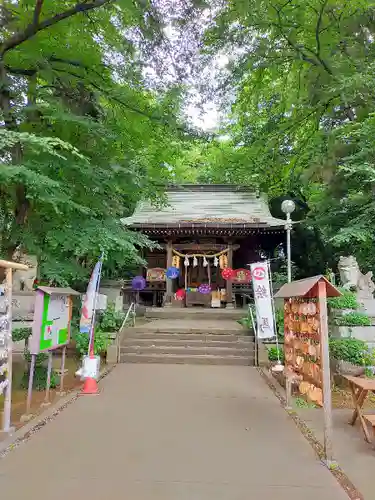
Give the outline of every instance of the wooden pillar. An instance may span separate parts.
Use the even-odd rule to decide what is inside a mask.
[[[325,458],[327,466],[331,465],[333,461],[333,450],[332,427],[332,405],[331,380],[329,350],[328,324],[327,313],[327,301],[326,284],[322,279],[318,283],[318,293],[321,336],[320,346],[321,348],[321,362],[323,389],[323,400],[324,422],[324,448]]]
[[[227,302],[226,307],[231,309],[234,307],[233,304],[233,291],[232,280],[227,280],[226,283],[226,292]],[[229,268],[233,268],[233,243],[229,241],[228,246],[228,266]]]
[[[165,306],[171,306],[172,299],[173,293],[173,281],[170,279],[166,278],[166,291],[165,302]],[[167,268],[171,267],[172,265],[173,253],[173,249],[172,240],[168,240],[167,245]]]

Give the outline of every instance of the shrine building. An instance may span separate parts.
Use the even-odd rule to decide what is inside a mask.
[[[184,185],[167,189],[167,205],[161,209],[157,209],[147,202],[139,203],[132,216],[121,220],[123,224],[132,229],[141,232],[159,244],[159,248],[144,252],[143,257],[148,264],[138,272],[146,279],[146,286],[139,294],[141,302],[147,305],[185,307],[201,306],[206,307],[237,307],[246,304],[246,296],[251,294],[249,264],[261,260],[264,255],[271,255],[276,247],[285,239],[284,220],[275,218],[271,215],[266,197],[244,187],[232,185]],[[130,287],[125,287],[123,294],[131,296],[132,292]],[[231,279],[225,279],[227,269],[233,270]]]

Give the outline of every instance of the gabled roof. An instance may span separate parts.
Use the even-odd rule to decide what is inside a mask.
[[[327,297],[335,297],[340,296],[343,294],[322,275],[318,275],[313,277],[312,277],[294,281],[293,282],[284,284],[280,289],[275,295],[274,298],[303,297],[309,298],[313,297],[317,297],[318,293],[317,290],[317,286],[320,281],[324,281],[326,285],[326,291]]]
[[[284,228],[285,220],[273,218],[268,207],[266,197],[251,191],[247,188],[239,186],[227,185],[184,185],[177,187],[170,187],[167,191],[167,206],[157,211],[149,202],[139,203],[131,217],[121,219],[124,224],[135,228],[158,227],[186,227],[191,226],[244,228],[242,227]]]

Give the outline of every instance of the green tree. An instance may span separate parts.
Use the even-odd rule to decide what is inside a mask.
[[[359,257],[361,264],[375,269],[375,260],[371,251],[375,240],[373,206],[373,169],[374,147],[372,142],[374,102],[374,5],[372,1],[362,0],[354,3],[341,0],[312,0],[307,3],[301,0],[232,0],[223,8],[206,34],[204,51],[212,56],[223,52],[229,55],[230,76],[226,81],[231,108],[229,124],[222,132],[231,138],[226,146],[226,154],[220,162],[210,160],[205,176],[230,182],[241,182],[258,187],[268,193],[270,197],[291,196],[305,206],[305,215],[308,219],[303,229],[312,232],[321,249],[319,261],[322,267],[341,253],[353,252]]]
[[[163,188],[177,173],[170,168],[184,141],[189,140],[186,129],[178,118],[181,99],[181,91],[173,86],[157,92],[147,88],[142,77],[142,67],[137,50],[141,38],[151,38],[154,46],[163,27],[156,10],[150,3],[103,0],[82,1],[24,0],[4,0],[0,8],[0,176],[1,203],[0,208],[0,236],[1,254],[10,258],[17,246],[40,257],[43,276],[62,284],[88,272],[101,250],[105,250],[111,267],[130,265],[137,259],[137,249],[150,243],[146,238],[126,230],[119,219],[129,214],[138,200],[146,197],[161,203]],[[130,36],[133,29],[139,32],[138,38]]]

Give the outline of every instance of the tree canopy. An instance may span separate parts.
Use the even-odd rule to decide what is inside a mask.
[[[375,7],[373,1],[348,2],[344,0],[231,0],[225,4],[205,34],[205,53],[213,57],[219,53],[227,53],[229,61],[222,85],[222,94],[230,97],[223,101],[228,111],[227,124],[220,130],[225,140],[212,142],[204,155],[203,177],[212,182],[224,181],[252,185],[268,193],[270,198],[285,196],[293,197],[303,209],[306,222],[302,227],[309,231],[313,230],[320,242],[319,246],[328,252],[323,259],[328,266],[341,253],[353,252],[365,268],[375,268],[375,259],[371,250],[374,243],[374,145],[372,140],[374,121],[374,54]]]
[[[66,1],[39,0],[4,0],[0,8],[0,186],[1,192],[0,223],[1,253],[9,257],[18,245],[39,256],[44,274],[60,282],[75,279],[88,270],[103,248],[109,256],[106,272],[137,263],[137,249],[151,242],[123,228],[119,220],[130,213],[139,199],[148,198],[163,204],[163,186],[174,181],[245,184],[267,193],[276,212],[281,199],[291,197],[298,203],[298,217],[305,221],[297,228],[294,245],[301,245],[298,265],[305,273],[320,272],[334,263],[340,253],[354,252],[363,267],[375,269],[373,252],[375,208],[373,199],[375,173],[373,136],[375,131],[374,58],[375,4],[369,0],[230,0],[138,1],[112,0]],[[197,101],[221,102],[223,119],[215,134],[205,135],[189,126],[185,111],[192,97]],[[228,62],[218,65],[220,57]]]
[[[138,199],[147,198],[162,202],[163,187],[179,174],[172,165],[190,134],[180,117],[181,91],[175,84],[160,90],[152,90],[143,79],[140,46],[151,49],[162,42],[162,20],[157,9],[147,2],[96,0],[91,1],[5,0],[0,7],[0,184],[1,194],[0,223],[1,253],[10,258],[16,247],[21,246],[25,251],[39,255],[43,276],[63,283],[87,272],[102,250],[106,251],[110,268],[123,267],[137,260],[137,249],[150,243],[146,238],[126,230],[120,223],[120,218],[129,215]]]

